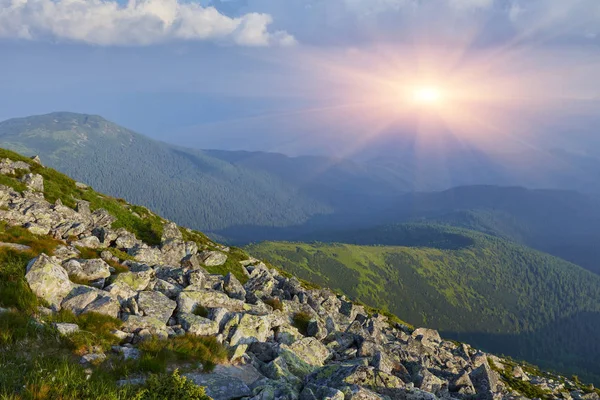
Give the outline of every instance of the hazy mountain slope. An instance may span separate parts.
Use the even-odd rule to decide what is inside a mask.
[[[235,225],[266,226],[284,226],[302,224],[312,216],[331,213],[344,204],[349,194],[361,198],[360,194],[372,191],[397,193],[397,183],[384,185],[381,179],[372,176],[362,168],[351,163],[325,159],[296,159],[279,155],[259,153],[261,163],[248,166],[249,154],[245,156],[246,163],[215,153],[178,148],[149,139],[96,116],[68,113],[54,113],[46,115],[9,120],[0,123],[0,143],[5,147],[30,155],[39,154],[45,163],[101,190],[156,209],[169,218],[202,229],[213,230]],[[318,165],[318,169],[312,168],[313,175],[302,174],[308,167]],[[326,182],[339,183],[328,190]]]
[[[337,288],[369,304],[387,308],[392,312],[405,317],[410,323],[427,325],[453,334],[457,337],[469,337],[472,342],[484,347],[494,345],[494,350],[536,362],[543,361],[550,365],[561,365],[573,373],[582,372],[577,368],[582,360],[590,360],[587,352],[595,348],[585,332],[600,322],[600,277],[565,261],[502,239],[467,230],[429,225],[397,225],[345,234],[348,241],[355,244],[313,244],[270,242],[249,246],[248,250],[297,275],[321,284]],[[491,338],[506,335],[517,335],[524,338],[535,334],[539,341],[533,349],[522,346],[510,346],[505,342]],[[547,351],[556,346],[572,354],[569,359],[546,356]],[[538,331],[543,331],[549,324],[560,332],[543,338]],[[558,325],[560,319],[572,319],[576,325]],[[600,363],[594,363],[591,371],[600,375]],[[582,313],[588,313],[589,318],[574,318]],[[399,247],[405,245],[420,247]],[[582,342],[589,341],[586,347]]]
[[[600,241],[600,200],[593,196],[572,191],[552,190],[533,190],[515,187],[472,186],[455,188],[442,192],[408,194],[399,199],[391,210],[385,213],[387,219],[393,221],[425,221],[445,224],[472,229],[510,239],[575,263],[595,272],[600,272],[600,252],[597,245]]]

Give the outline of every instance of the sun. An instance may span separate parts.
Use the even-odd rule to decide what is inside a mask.
[[[421,86],[413,89],[412,96],[413,102],[424,105],[435,105],[440,104],[443,100],[443,95],[442,91],[438,88],[434,86]]]

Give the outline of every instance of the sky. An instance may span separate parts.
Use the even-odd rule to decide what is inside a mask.
[[[61,110],[97,114],[153,138],[190,147],[276,151],[292,154],[323,154],[351,157],[361,154],[376,155],[392,141],[400,146],[418,133],[425,143],[439,143],[444,135],[482,147],[514,151],[530,147],[560,147],[576,152],[590,152],[598,143],[595,127],[600,117],[600,1],[594,0],[129,0],[0,0],[0,120]],[[415,94],[424,89],[440,92],[439,102],[415,102]]]

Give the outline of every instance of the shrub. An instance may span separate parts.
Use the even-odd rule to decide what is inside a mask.
[[[264,300],[264,303],[270,306],[275,310],[283,311],[283,305],[282,301],[278,298],[272,298]]]
[[[184,400],[211,400],[211,398],[205,394],[204,388],[197,386],[185,377],[180,376],[177,369],[171,374],[153,375],[149,377],[144,387],[134,398],[136,400],[161,400],[165,399]]]

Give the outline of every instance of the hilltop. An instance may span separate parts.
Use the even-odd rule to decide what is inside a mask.
[[[321,399],[480,399],[553,398],[599,398],[596,390],[576,380],[543,372],[531,366],[488,354],[464,344],[443,340],[435,330],[411,327],[391,315],[385,315],[355,303],[345,297],[301,281],[237,249],[216,244],[200,232],[177,226],[146,209],[99,193],[39,163],[7,151],[0,151],[0,326],[0,396],[11,398],[119,399]]]

